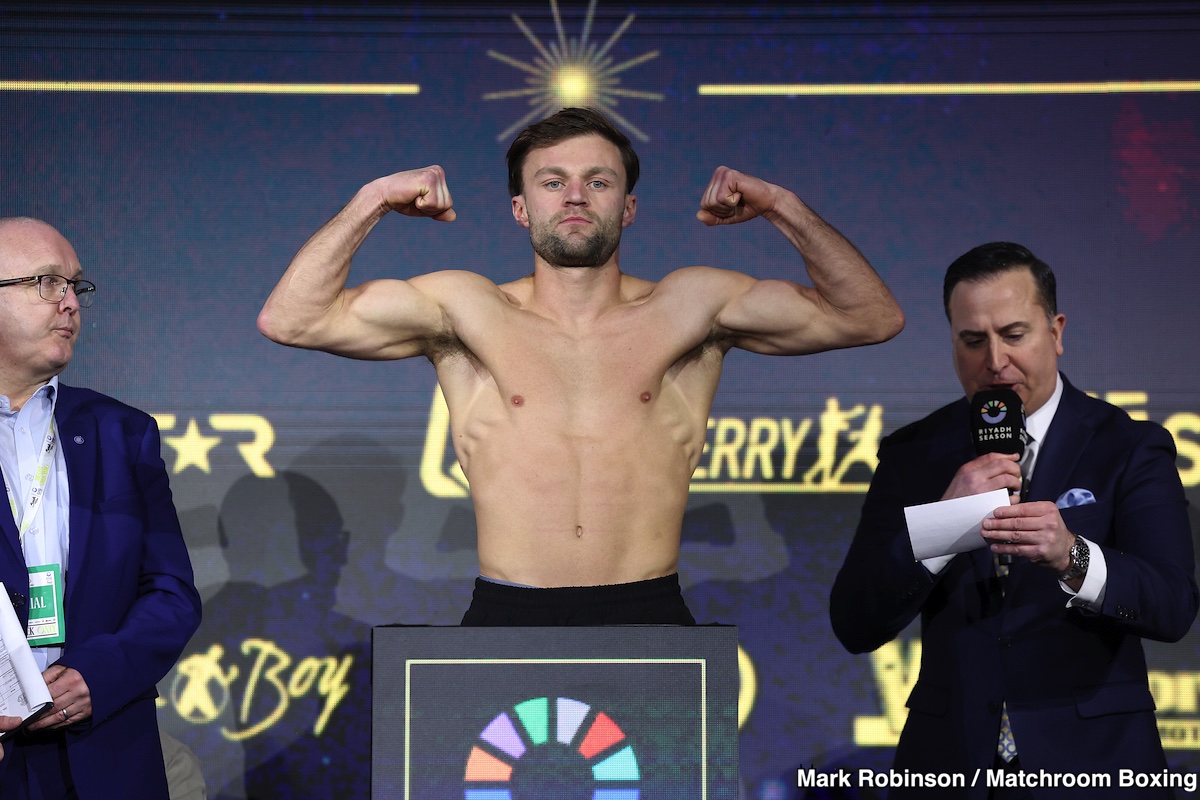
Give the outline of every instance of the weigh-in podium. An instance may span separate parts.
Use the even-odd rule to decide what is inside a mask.
[[[386,626],[373,628],[372,800],[736,800],[738,776],[737,720],[738,684],[737,628],[729,626],[647,626],[564,628],[485,628]]]

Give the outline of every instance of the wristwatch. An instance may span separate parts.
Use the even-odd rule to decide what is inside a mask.
[[[1086,575],[1090,558],[1090,552],[1087,542],[1077,535],[1069,552],[1070,564],[1067,570],[1059,574],[1059,580],[1066,582]]]

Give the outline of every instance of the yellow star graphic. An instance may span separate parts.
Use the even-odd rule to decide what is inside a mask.
[[[176,475],[186,468],[192,466],[199,468],[206,473],[210,473],[209,451],[221,441],[219,437],[204,436],[200,433],[196,421],[192,417],[185,432],[182,436],[163,436],[164,443],[176,450],[177,456],[173,471]]]

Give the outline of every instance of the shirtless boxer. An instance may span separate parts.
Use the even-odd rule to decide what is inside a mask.
[[[507,154],[513,218],[529,231],[534,253],[534,274],[498,286],[481,275],[457,269],[345,287],[352,257],[376,223],[390,211],[447,222],[456,219],[445,175],[437,165],[372,180],[301,248],[258,316],[259,329],[275,342],[362,359],[400,359],[423,355],[433,363],[449,409],[455,451],[471,487],[477,522],[480,575],[464,624],[511,625],[692,623],[676,578],[682,522],[691,478],[705,445],[708,417],[726,352],[735,347],[770,355],[797,355],[885,341],[901,331],[904,315],[881,280],[855,247],[787,190],[724,167],[716,169],[696,217],[706,225],[735,224],[763,215],[800,251],[813,287],[707,267],[681,268],[655,283],[621,273],[618,262],[621,231],[635,219],[638,160],[627,138],[591,109],[565,109],[520,133]]]

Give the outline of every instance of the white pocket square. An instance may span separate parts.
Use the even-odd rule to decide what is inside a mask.
[[[1072,488],[1062,494],[1056,501],[1056,506],[1061,509],[1096,503],[1093,493],[1089,490],[1081,488]]]

